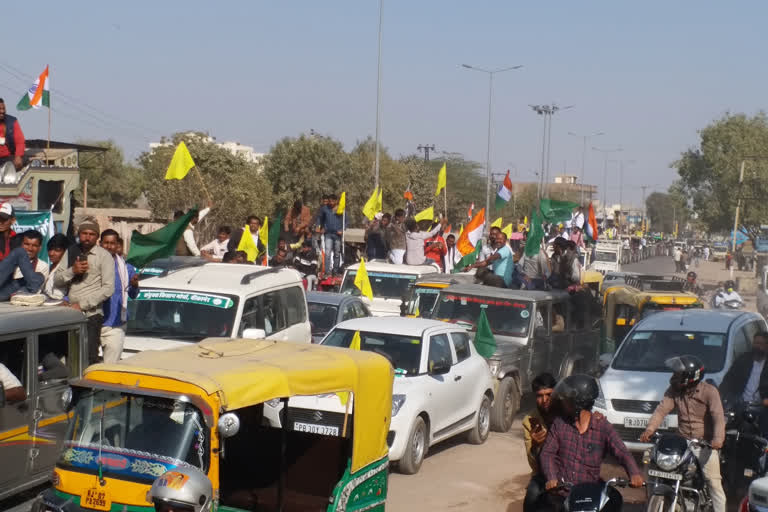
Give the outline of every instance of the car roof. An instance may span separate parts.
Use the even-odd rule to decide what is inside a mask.
[[[383,317],[368,317],[349,320],[337,324],[334,328],[340,328],[352,330],[386,333],[390,334],[410,336],[421,336],[426,330],[434,328],[444,329],[453,327],[460,331],[461,328],[440,321],[421,318],[415,318],[387,316]]]
[[[294,284],[301,284],[301,275],[293,269],[257,266],[248,264],[208,263],[201,266],[189,267],[170,272],[166,275],[147,278],[141,282],[141,288],[170,289],[213,292],[239,295],[262,286],[270,287]]]
[[[395,264],[378,261],[365,262],[366,271],[371,272],[381,272],[403,274],[419,274],[437,273],[438,271],[436,267],[429,265],[417,265]],[[348,266],[348,270],[358,270],[360,263]]]
[[[474,274],[466,273],[458,273],[454,274],[442,273],[432,273],[419,277],[414,284],[417,285],[425,283],[456,284],[464,283],[469,284],[474,282],[475,276]]]
[[[318,303],[339,306],[344,302],[353,301],[362,302],[360,299],[354,296],[338,293],[318,291],[307,291],[307,303]]]
[[[9,303],[0,303],[0,336],[12,333],[44,329],[65,325],[84,322],[86,317],[80,312],[68,307],[48,306],[16,306]]]
[[[441,290],[441,293],[451,293],[487,297],[507,299],[531,301],[540,301],[569,298],[569,294],[565,291],[561,290],[540,291],[508,289],[478,284],[455,284]]]
[[[740,311],[732,311],[694,310],[684,310],[659,312],[642,319],[636,326],[635,330],[646,331],[658,330],[669,331],[689,331],[693,330],[703,332],[727,333],[732,323],[741,317],[756,319],[762,319],[757,314]]]

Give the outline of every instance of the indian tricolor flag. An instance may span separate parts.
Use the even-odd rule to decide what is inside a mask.
[[[33,108],[37,109],[43,106],[50,108],[49,93],[49,71],[47,65],[45,69],[40,75],[34,84],[20,100],[17,105],[17,110],[24,111]]]
[[[485,220],[485,209],[481,209],[471,220],[464,229],[459,238],[456,245],[460,253],[464,256],[474,251],[475,247],[482,236]]]
[[[509,170],[508,169],[505,178],[502,184],[498,189],[497,196],[495,202],[495,209],[498,210],[504,207],[505,204],[509,202],[512,196],[512,182],[511,182]]]

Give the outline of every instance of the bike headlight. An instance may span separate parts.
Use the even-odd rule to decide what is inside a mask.
[[[500,361],[498,360],[489,360],[488,362],[491,374],[495,377],[497,374],[500,368]]]
[[[656,452],[655,463],[662,469],[666,471],[670,471],[676,468],[680,464],[681,460],[681,455],[677,454],[663,454]]]
[[[392,417],[396,416],[399,411],[404,404],[406,400],[406,395],[402,394],[396,394],[392,396],[392,406],[391,415]]]

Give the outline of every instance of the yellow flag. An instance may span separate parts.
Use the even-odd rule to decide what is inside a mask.
[[[249,226],[246,224],[244,228],[242,236],[236,250],[245,252],[247,255],[247,260],[250,262],[254,262],[258,254],[257,246],[252,237]]]
[[[372,289],[365,265],[365,259],[361,257],[361,261],[354,280],[354,285],[361,291],[361,295],[366,297],[371,301],[373,297]]]
[[[361,349],[361,338],[360,333],[359,331],[355,331],[349,347],[351,349],[360,351]]]
[[[379,190],[377,186],[373,192],[369,199],[365,204],[361,212],[370,220],[372,220],[377,212],[379,211],[378,204],[380,200]]]
[[[496,227],[501,228],[503,222],[501,217],[500,217],[493,221],[493,222],[491,225],[491,227]]]
[[[377,212],[382,212],[383,210],[383,188],[379,188],[379,193],[377,199]]]
[[[460,226],[459,235],[457,236],[461,237],[461,233],[462,234],[464,229],[464,225],[462,224],[460,224]]]
[[[442,190],[446,187],[446,164],[444,163],[440,170],[438,174],[437,185],[435,196],[438,196]]]
[[[184,142],[180,142],[175,151],[165,176],[166,180],[176,179],[179,180],[183,179],[195,165],[195,164]]]
[[[339,216],[340,215],[344,214],[346,202],[346,192],[342,192],[342,193],[339,200],[336,212]]]
[[[418,213],[414,216],[414,220],[418,222],[427,220],[432,221],[434,217],[434,212],[433,207],[430,207]]]
[[[513,231],[513,227],[512,223],[510,223],[502,229],[502,231],[508,238],[511,237]]]
[[[265,249],[269,247],[268,240],[269,242],[269,236],[268,217],[265,215],[263,223],[259,231],[259,238],[263,245]]]

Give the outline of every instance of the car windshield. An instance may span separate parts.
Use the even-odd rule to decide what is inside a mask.
[[[368,271],[368,275],[371,285],[374,298],[400,299],[408,296],[409,286],[416,280],[418,276],[414,274],[401,274],[395,273],[373,272]],[[341,287],[341,293],[349,294],[359,296],[361,291],[355,286],[354,282],[357,270],[351,270],[347,272]]]
[[[309,315],[310,319],[312,334],[325,333],[329,331],[336,323],[338,308],[338,306],[329,304],[308,302]]]
[[[64,448],[58,465],[96,472],[100,470],[106,475],[131,477],[150,482],[169,469],[181,465],[192,466],[207,471],[208,465],[209,437],[203,418],[196,407],[185,401],[102,390],[81,389],[75,396],[73,415],[69,422]]]
[[[419,373],[422,346],[420,337],[398,335],[383,333],[360,331],[360,349],[375,352],[387,358],[396,369],[404,371],[406,375],[414,375]],[[324,345],[349,348],[356,331],[344,329],[335,329],[323,341]]]
[[[433,317],[440,320],[471,326],[472,331],[476,330],[476,323],[480,315],[481,310],[484,309],[492,330],[493,334],[521,337],[527,337],[531,322],[532,302],[513,300],[442,293],[439,298]]]
[[[231,337],[239,298],[235,296],[189,291],[145,288],[140,290],[136,299],[130,300],[128,306],[128,321],[127,336],[145,336],[185,340],[197,342],[207,337]]]
[[[613,368],[619,370],[658,372],[671,372],[665,365],[665,361],[672,357],[688,354],[694,355],[702,359],[708,372],[713,373],[720,371],[724,366],[727,350],[727,343],[725,335],[721,333],[711,333],[692,331],[635,331],[622,345],[612,364]]]
[[[608,262],[613,262],[617,261],[618,254],[614,252],[596,251],[593,261]]]
[[[439,289],[426,287],[414,287],[408,305],[408,315],[426,318],[430,318],[433,312],[437,297],[440,291]]]

